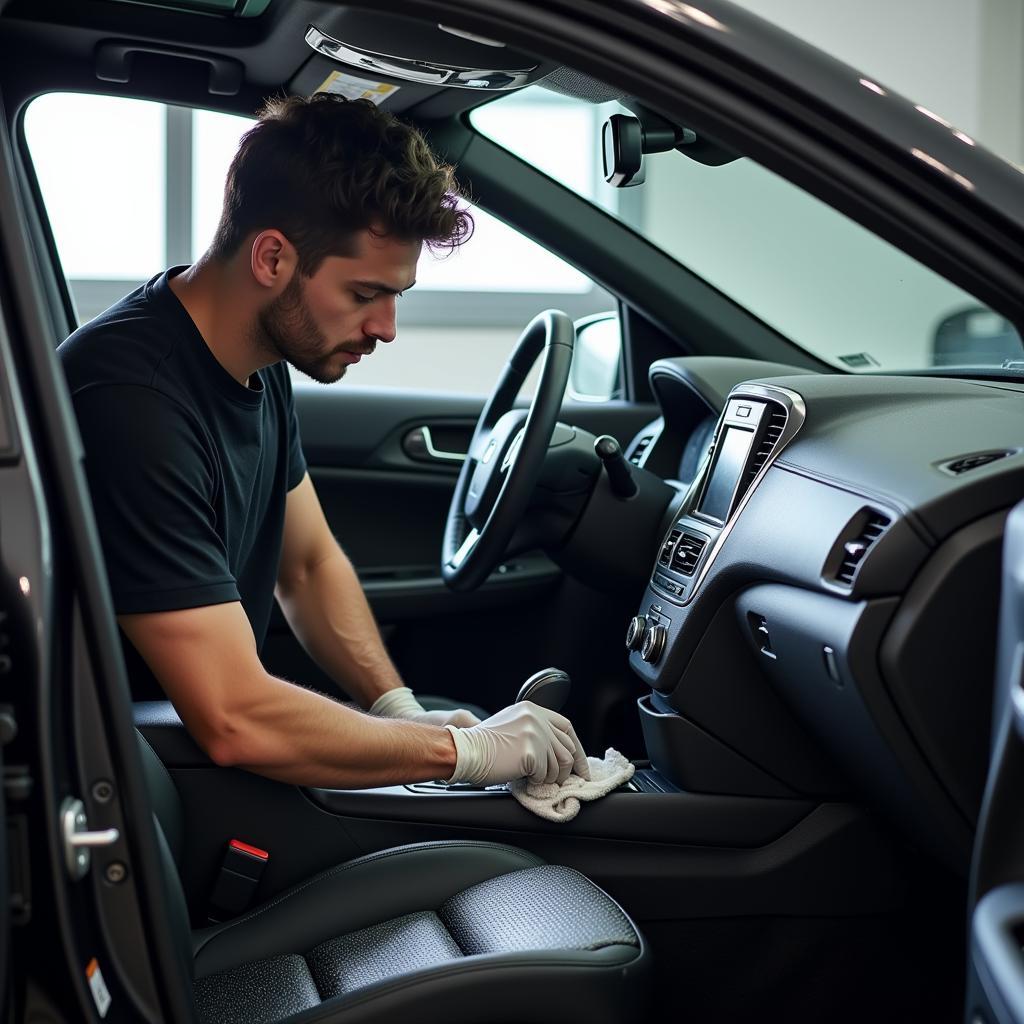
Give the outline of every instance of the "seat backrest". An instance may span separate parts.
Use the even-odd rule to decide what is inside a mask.
[[[167,769],[143,734],[137,730],[146,784],[155,817],[163,833],[176,868],[180,868],[184,842],[184,813],[180,797]]]
[[[137,731],[145,779],[153,811],[162,862],[167,904],[170,910],[171,920],[167,923],[172,930],[180,952],[191,975],[194,963],[191,931],[186,900],[179,873],[184,846],[184,812],[180,797],[173,781],[162,761],[142,734]]]

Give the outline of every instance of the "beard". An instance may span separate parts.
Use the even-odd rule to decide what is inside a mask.
[[[325,384],[334,383],[343,377],[349,366],[344,363],[332,368],[331,361],[340,351],[367,354],[374,349],[375,339],[365,337],[360,340],[331,348],[328,339],[318,327],[307,305],[297,272],[278,298],[269,303],[258,315],[256,329],[260,345],[315,381]]]

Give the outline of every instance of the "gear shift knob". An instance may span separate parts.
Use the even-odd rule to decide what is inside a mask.
[[[537,705],[558,713],[567,701],[571,687],[571,679],[567,673],[554,667],[550,667],[541,670],[529,677],[520,689],[515,702],[528,700]]]

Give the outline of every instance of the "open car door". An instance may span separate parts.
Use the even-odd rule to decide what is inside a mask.
[[[192,1021],[190,983],[182,953],[171,940],[168,896],[130,708],[126,679],[81,462],[81,445],[55,354],[55,339],[66,330],[59,318],[60,303],[47,294],[33,254],[42,229],[18,184],[17,160],[0,102],[0,271],[0,760],[3,769],[0,802],[7,829],[0,836],[0,891],[11,899],[0,899],[0,989],[5,1021]]]
[[[1007,522],[1004,548],[997,679],[994,700],[994,743],[990,773],[976,843],[973,869],[970,962],[965,1020],[970,1024],[1024,1024],[1024,775],[1024,502],[1012,511]]]

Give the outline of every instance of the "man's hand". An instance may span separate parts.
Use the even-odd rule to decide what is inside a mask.
[[[447,727],[455,743],[457,758],[456,769],[448,782],[465,782],[486,785],[527,777],[534,783],[561,783],[573,772],[586,779],[591,778],[587,758],[568,719],[526,700],[510,706],[471,728]]]
[[[403,719],[416,722],[420,724],[466,728],[480,724],[480,720],[468,710],[462,709],[429,711],[423,708],[409,687],[398,687],[388,691],[375,701],[369,709],[370,714],[382,717]]]

